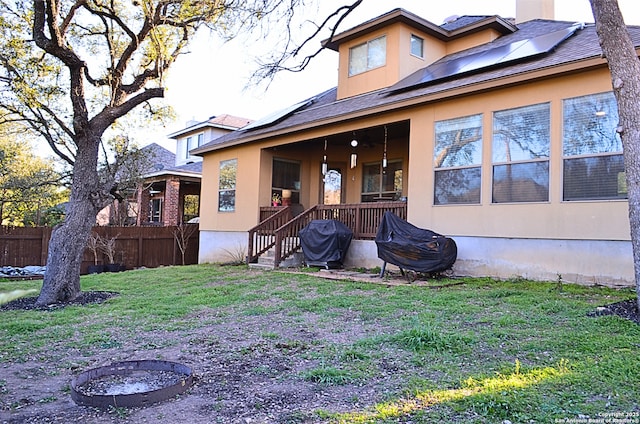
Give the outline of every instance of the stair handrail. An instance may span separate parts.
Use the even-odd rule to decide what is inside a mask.
[[[290,206],[285,206],[277,212],[248,230],[248,248],[246,261],[247,265],[255,260],[263,253],[267,251],[276,244],[274,236],[275,231],[285,223],[291,220],[292,213]],[[256,252],[254,252],[254,241],[258,237],[271,237],[272,241],[265,243],[261,242]]]
[[[278,268],[281,262],[300,249],[301,245],[298,236],[299,231],[311,221],[316,218],[318,205],[314,205],[298,215],[274,231],[275,237],[274,268]],[[289,243],[282,243],[286,236],[289,240]]]

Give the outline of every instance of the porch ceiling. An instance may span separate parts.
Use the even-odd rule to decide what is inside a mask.
[[[350,131],[335,133],[319,138],[307,139],[303,139],[290,145],[312,142],[323,143],[326,138],[328,146],[340,146],[342,147],[349,146],[351,141],[355,138],[358,142],[358,147],[367,148],[383,144],[385,135],[385,125],[360,128]],[[393,122],[386,125],[388,140],[408,139],[410,126],[410,122],[408,121]]]

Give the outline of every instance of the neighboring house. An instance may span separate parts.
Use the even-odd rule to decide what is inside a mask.
[[[381,266],[372,237],[383,210],[395,210],[416,226],[428,228],[456,239],[459,255],[453,271],[461,275],[512,277],[605,284],[632,284],[634,280],[622,146],[616,131],[618,117],[606,61],[602,56],[594,26],[556,21],[540,13],[553,9],[553,1],[523,2],[517,6],[537,6],[527,18],[505,19],[495,16],[465,16],[437,25],[399,8],[324,41],[327,47],[339,53],[338,86],[202,146],[191,152],[204,158],[200,234],[200,262],[225,261],[229,252],[244,245],[252,262],[267,247],[293,243],[301,224],[311,217],[334,217],[349,223],[356,233],[345,266]],[[279,195],[291,191],[291,203],[307,211],[276,231],[280,223],[251,230],[263,219],[287,208],[270,206],[273,194]],[[277,247],[276,263],[297,248]],[[640,47],[640,27],[628,28],[635,45]]]
[[[148,154],[151,159],[151,168],[144,175],[144,179],[140,189],[136,192],[138,209],[136,225],[159,225],[168,226],[181,224],[199,216],[200,194],[200,186],[202,165],[200,161],[178,164],[177,155],[157,144],[154,143],[143,148]]]
[[[169,226],[184,223],[199,217],[200,211],[200,200],[202,161],[201,157],[191,155],[190,151],[252,122],[248,119],[225,114],[218,116],[214,116],[203,122],[189,122],[185,128],[168,135],[169,138],[176,140],[176,155],[166,150],[157,152],[157,165],[155,169],[145,175],[143,190],[138,192],[138,202],[140,209],[138,216],[138,225],[145,225],[152,224]]]
[[[144,178],[141,188],[129,195],[125,205],[127,210],[118,212],[119,208],[109,208],[99,214],[98,223],[117,222],[123,225],[122,219],[117,219],[117,215],[128,217],[126,224],[171,226],[195,220],[199,217],[202,158],[189,154],[190,150],[248,124],[251,120],[224,114],[226,115],[214,116],[203,122],[189,122],[186,128],[168,135],[176,141],[176,154],[155,143],[146,146],[141,149],[149,164],[149,168],[143,172]]]

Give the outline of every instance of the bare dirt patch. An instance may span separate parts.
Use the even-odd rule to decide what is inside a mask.
[[[49,346],[46,354],[25,354],[23,362],[0,362],[0,424],[119,423],[266,423],[285,424],[326,422],[325,414],[366,409],[393,396],[400,396],[407,380],[416,375],[426,379],[439,380],[443,375],[425,375],[425,369],[408,359],[411,353],[396,346],[382,344],[378,349],[379,356],[368,362],[361,376],[336,384],[326,384],[308,377],[309,371],[327,366],[326,359],[344,354],[335,350],[337,346],[350,346],[358,341],[386,333],[385,322],[368,319],[347,309],[334,313],[330,320],[312,311],[290,314],[280,309],[272,313],[239,313],[231,307],[223,309],[206,308],[188,316],[189,325],[174,331],[140,331],[117,346],[96,347],[91,353],[65,345]],[[76,405],[70,397],[70,380],[76,375],[88,369],[109,364],[113,362],[140,359],[159,359],[183,363],[193,369],[194,385],[188,392],[170,400],[142,408],[113,408],[106,410]],[[593,312],[594,316],[616,314],[640,323],[640,317],[632,300],[602,307]],[[111,292],[86,292],[75,302],[98,303],[118,294]],[[0,309],[26,309],[34,307],[34,297],[14,301]],[[256,307],[270,308],[269,299],[256,301]],[[401,279],[382,283],[390,285],[405,284],[406,280]],[[356,351],[352,358],[339,360],[359,361]]]
[[[79,423],[251,423],[320,423],[326,421],[318,411],[346,412],[384,401],[386,396],[399,390],[402,380],[414,371],[405,368],[407,352],[392,349],[383,355],[385,360],[368,371],[373,378],[356,378],[337,385],[323,383],[306,377],[308,371],[325,365],[322,358],[337,345],[354,343],[359,339],[381,333],[379,323],[364,321],[353,313],[335,314],[330,322],[314,313],[290,314],[283,312],[256,315],[236,314],[231,310],[206,309],[188,318],[195,323],[180,331],[144,332],[118,347],[94,350],[92,355],[62,346],[51,346],[47,355],[26,355],[28,359],[20,363],[0,363],[0,424]],[[138,359],[162,359],[183,363],[193,370],[194,384],[188,392],[173,399],[142,408],[112,408],[105,410],[76,405],[71,399],[69,387],[72,377],[88,369],[120,361]],[[117,294],[108,292],[85,292],[76,302],[98,302]],[[4,309],[33,308],[34,298],[24,298],[5,305]],[[142,345],[156,347],[143,349]]]

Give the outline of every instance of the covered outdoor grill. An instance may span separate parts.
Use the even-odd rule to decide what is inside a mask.
[[[452,267],[457,257],[457,247],[454,240],[429,230],[416,227],[408,222],[401,219],[391,212],[385,212],[375,238],[379,258],[383,260],[384,264],[380,275],[383,275],[387,262],[396,265],[404,272],[405,269],[423,273],[427,273],[443,271]]]
[[[307,266],[319,266],[327,269],[334,268],[341,268],[353,236],[353,232],[341,222],[334,220],[313,220],[299,232],[300,241]]]

